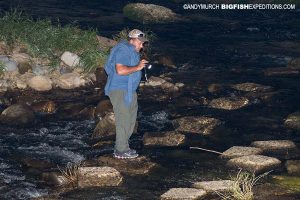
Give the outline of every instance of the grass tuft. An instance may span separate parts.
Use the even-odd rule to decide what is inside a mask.
[[[81,164],[79,163],[80,164],[72,163],[68,163],[66,167],[63,169],[62,169],[59,167],[58,166],[59,171],[60,171],[67,182],[69,184],[74,188],[76,188],[78,184],[78,170]]]

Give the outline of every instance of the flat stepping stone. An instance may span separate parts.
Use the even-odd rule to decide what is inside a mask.
[[[254,147],[248,147],[238,146],[234,146],[230,148],[229,149],[222,153],[221,157],[228,158],[233,158],[245,156],[250,155],[254,155],[261,154],[263,152],[262,149]]]
[[[276,158],[260,155],[250,155],[248,156],[244,156],[236,158],[230,159],[227,163],[228,166],[230,167],[234,167],[241,168],[248,171],[253,172],[259,173],[260,172],[266,171],[279,167],[281,163],[281,161]]]
[[[202,190],[203,189],[187,188],[172,188],[165,193],[161,195],[161,200],[195,200],[199,199],[203,197],[207,194],[206,191]]]
[[[251,145],[258,148],[262,149],[265,153],[272,153],[277,154],[275,153],[281,154],[281,153],[285,154],[294,153],[296,150],[297,152],[297,147],[293,141],[287,140],[270,140],[266,141],[253,141]]]
[[[193,184],[193,187],[198,189],[202,189],[210,193],[213,192],[222,192],[229,191],[231,188],[234,182],[235,181],[227,180],[220,180],[218,181],[207,181],[197,182]]]
[[[218,109],[231,110],[236,110],[246,106],[249,105],[250,101],[245,97],[223,97],[221,98],[214,99],[209,103],[209,107]]]
[[[167,131],[169,132],[161,132],[149,133],[145,133],[143,137],[143,142],[145,146],[178,146],[184,144],[185,140],[185,135],[183,134],[172,131]]]
[[[196,134],[207,135],[213,134],[223,123],[221,120],[213,118],[205,117],[196,117],[190,116],[188,117],[183,117],[175,120],[172,122],[180,124],[179,125],[179,126],[176,130],[176,131],[183,132],[187,132]]]
[[[285,165],[288,172],[288,174],[299,174],[300,176],[300,160],[288,160]]]
[[[78,185],[80,188],[91,187],[96,187],[117,186],[122,183],[123,178],[120,173],[120,172],[115,169],[111,167],[79,167],[78,170]]]
[[[131,175],[137,175],[146,174],[150,172],[154,167],[158,166],[157,164],[150,161],[150,159],[145,157],[146,156],[142,156],[132,159],[117,159],[111,156],[102,156],[97,159],[97,160],[100,165],[104,165],[112,167],[123,173]]]

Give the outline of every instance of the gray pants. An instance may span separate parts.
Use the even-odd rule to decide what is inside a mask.
[[[132,101],[130,105],[126,106],[124,102],[124,95],[125,91],[121,90],[115,90],[110,92],[109,97],[111,102],[113,106],[113,110],[115,115],[116,134],[116,138],[115,149],[119,152],[124,152],[129,150],[129,145],[128,141],[134,130],[135,124],[136,122],[138,106],[137,101],[137,95],[135,92],[133,95]]]

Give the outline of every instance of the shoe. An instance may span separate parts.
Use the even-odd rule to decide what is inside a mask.
[[[137,154],[137,151],[133,149],[129,149],[129,152],[133,154]],[[114,150],[113,154],[117,153],[116,152],[116,150]]]
[[[136,150],[130,150],[126,152],[121,152],[115,151],[114,153],[114,157],[120,159],[130,159],[138,157],[138,155],[136,152],[132,152]]]

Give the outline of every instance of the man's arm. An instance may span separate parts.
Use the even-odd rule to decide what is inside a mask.
[[[147,61],[143,59],[144,60],[141,60],[137,66],[130,67],[120,64],[116,64],[116,71],[118,75],[128,75],[135,72],[143,69],[148,62],[149,61]]]

